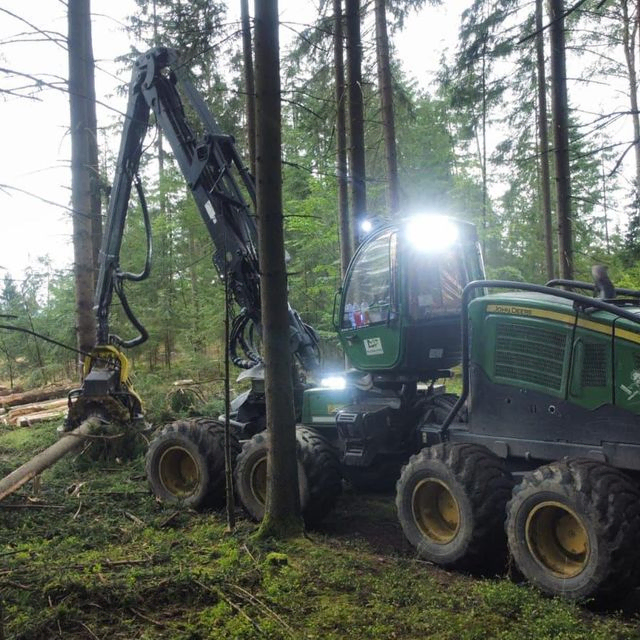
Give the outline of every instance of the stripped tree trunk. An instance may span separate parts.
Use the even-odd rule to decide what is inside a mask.
[[[399,212],[399,184],[397,160],[397,153],[392,81],[386,14],[386,0],[375,0],[376,47],[378,79],[382,116],[382,121],[387,169],[387,195],[389,210],[392,216]]]
[[[573,237],[571,205],[568,123],[568,103],[566,79],[566,60],[564,22],[564,0],[549,0],[550,37],[551,41],[552,95],[553,132],[554,144],[556,188],[556,205],[558,220],[558,247],[560,270],[560,278],[573,280]]]
[[[242,31],[244,74],[244,79],[246,95],[246,109],[248,150],[250,169],[253,176],[256,176],[256,150],[255,99],[255,86],[253,62],[251,28],[248,4],[248,0],[241,0],[241,15]]]
[[[74,271],[76,291],[76,328],[78,349],[87,353],[96,342],[96,328],[93,310],[93,284],[92,201],[91,194],[92,188],[90,126],[87,103],[91,98],[87,66],[92,63],[92,56],[89,51],[90,43],[90,10],[90,0],[69,0],[68,9],[69,96],[72,152],[71,162],[74,260]]]
[[[334,0],[334,52],[336,115],[336,138],[337,142],[336,163],[338,186],[339,235],[340,243],[341,267],[342,276],[344,277],[353,252],[351,228],[349,215],[347,154],[346,131],[346,88],[345,83],[342,0]]]
[[[347,77],[349,105],[350,149],[349,147],[350,170],[353,244],[354,248],[358,246],[361,234],[361,226],[366,216],[365,148],[364,143],[364,111],[361,68],[362,60],[362,46],[360,30],[360,0],[346,0],[345,6],[347,45]]]
[[[256,190],[261,281],[261,299],[265,372],[265,392],[269,440],[267,493],[264,517],[260,529],[261,536],[283,538],[300,534],[303,530],[299,499],[294,409],[287,297],[287,279],[285,259],[282,201],[280,71],[279,65],[278,0],[255,0],[255,31],[256,147],[257,179]]]
[[[537,65],[538,105],[539,121],[538,125],[540,158],[540,187],[542,199],[542,214],[544,234],[545,258],[547,280],[554,279],[553,232],[549,160],[548,119],[546,92],[546,80],[544,46],[543,19],[543,0],[536,0],[536,43]]]

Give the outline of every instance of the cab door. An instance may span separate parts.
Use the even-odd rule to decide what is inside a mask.
[[[384,370],[393,368],[399,358],[401,350],[401,343],[395,284],[396,276],[396,263],[397,235],[393,229],[385,228],[362,244],[354,257],[346,277],[341,299],[338,333],[342,345],[352,365],[359,370]]]

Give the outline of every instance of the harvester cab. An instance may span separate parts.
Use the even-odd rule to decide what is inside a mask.
[[[336,297],[334,324],[346,355],[353,369],[345,374],[344,388],[318,388],[305,391],[301,421],[334,442],[338,448],[343,475],[354,485],[369,488],[392,487],[399,474],[400,467],[420,446],[420,426],[425,423],[441,424],[457,399],[436,382],[451,376],[451,368],[461,362],[461,343],[462,292],[467,283],[485,277],[475,225],[443,216],[421,215],[380,227],[365,239],[352,259],[343,284]]]
[[[334,324],[345,353],[354,368],[383,377],[402,376],[423,380],[445,377],[448,369],[460,362],[460,324],[462,292],[468,282],[484,278],[482,258],[475,227],[469,223],[437,215],[425,215],[409,218],[401,223],[383,227],[369,236],[359,248],[349,267],[334,316]]]

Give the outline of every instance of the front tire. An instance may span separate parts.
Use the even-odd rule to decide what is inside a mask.
[[[509,473],[500,459],[484,447],[478,445],[442,443],[422,450],[411,458],[403,470],[397,485],[396,505],[401,526],[408,540],[417,550],[420,557],[440,565],[475,570],[493,568],[496,558],[502,557],[505,546],[504,523],[505,507],[513,484]]]
[[[334,506],[342,490],[340,468],[337,453],[328,441],[313,430],[300,426],[296,431],[300,501],[303,518],[308,526],[312,526],[320,522]],[[236,489],[239,499],[248,515],[255,521],[260,521],[264,516],[267,488],[267,459],[269,444],[267,431],[257,434],[245,444],[238,458],[235,473]]]
[[[217,421],[203,418],[188,420],[180,420],[163,427],[153,439],[146,454],[145,471],[152,491],[158,500],[167,503],[179,503],[195,509],[200,509],[208,507],[218,508],[224,505],[225,497],[224,425]],[[235,460],[240,448],[237,438],[231,433],[231,459]]]
[[[528,580],[546,593],[574,600],[596,597],[605,600],[616,598],[637,584],[640,553],[640,493],[634,483],[622,472],[605,464],[590,459],[571,459],[546,465],[527,475],[514,489],[512,498],[508,505],[506,529],[510,551],[519,569]]]

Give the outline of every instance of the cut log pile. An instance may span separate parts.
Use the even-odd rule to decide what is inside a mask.
[[[26,426],[47,420],[62,418],[66,415],[67,407],[67,394],[74,387],[63,387],[55,386],[0,396],[0,419],[4,425]]]

